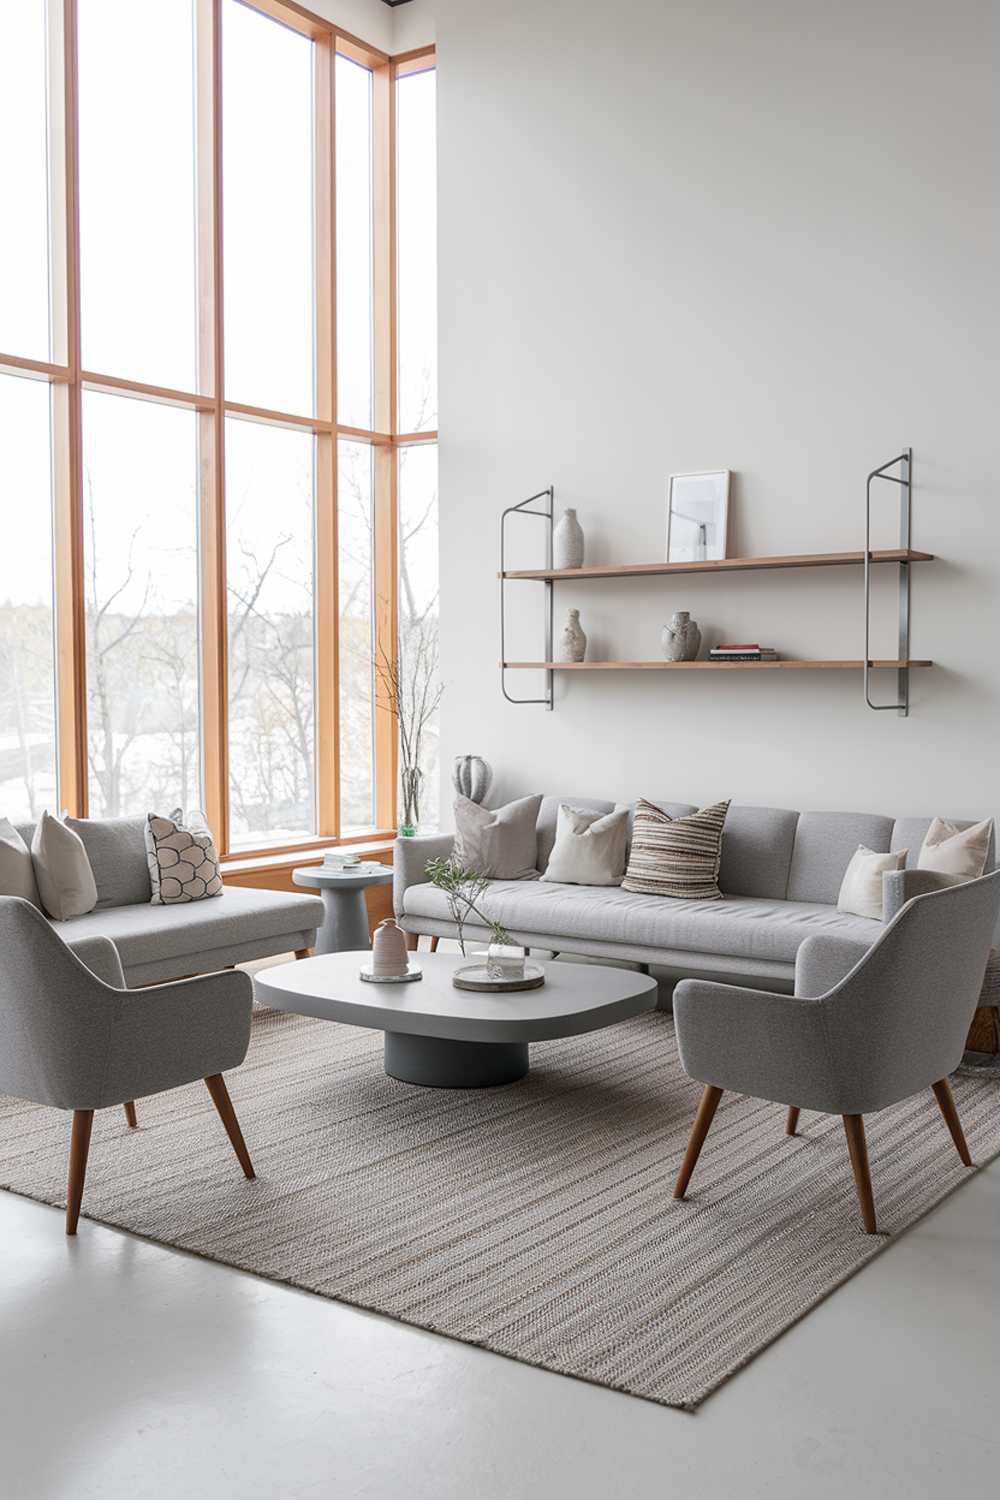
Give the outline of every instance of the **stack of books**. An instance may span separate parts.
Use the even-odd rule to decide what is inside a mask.
[[[709,659],[716,661],[744,661],[748,662],[773,661],[778,659],[778,653],[772,648],[762,646],[758,643],[741,643],[733,644],[724,643],[710,649]]]

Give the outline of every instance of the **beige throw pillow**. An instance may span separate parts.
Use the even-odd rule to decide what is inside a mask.
[[[545,871],[540,878],[544,881],[593,886],[617,886],[621,884],[625,871],[628,829],[628,808],[618,809],[606,814],[575,809],[571,804],[559,804],[555,842]]]
[[[7,818],[0,818],[0,895],[25,899],[37,906],[41,905],[30,850],[17,830]]]
[[[43,909],[51,918],[62,921],[93,911],[98,899],[96,883],[84,845],[80,837],[61,820],[44,811],[33,835],[31,851],[34,871]]]
[[[724,825],[729,806],[728,800],[675,820],[654,804],[640,799],[636,806],[629,863],[622,888],[634,892],[678,898],[709,900],[724,899],[718,883]]]
[[[464,868],[485,877],[512,880],[537,879],[537,841],[536,825],[542,797],[538,795],[519,799],[496,810],[486,809],[461,795],[454,803],[456,838],[452,858]]]
[[[988,819],[963,829],[954,823],[935,817],[929,828],[918,856],[918,868],[954,877],[955,882],[979,878],[985,871],[993,832],[993,819]]]
[[[838,894],[837,911],[881,921],[883,917],[882,879],[885,872],[904,869],[908,850],[886,853],[873,851],[860,845],[849,862]]]

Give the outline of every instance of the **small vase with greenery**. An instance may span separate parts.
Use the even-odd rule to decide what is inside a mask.
[[[465,924],[472,915],[490,932],[490,946],[511,946],[511,936],[502,924],[493,920],[483,911],[481,903],[490,879],[465,868],[453,858],[429,860],[425,870],[429,881],[446,894],[452,919],[458,929],[457,936],[462,955],[466,957],[465,936]]]

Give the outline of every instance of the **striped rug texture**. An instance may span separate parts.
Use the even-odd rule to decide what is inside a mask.
[[[389,1080],[381,1070],[381,1034],[266,1011],[256,1017],[249,1058],[229,1084],[259,1176],[244,1180],[201,1084],[139,1102],[140,1130],[128,1132],[121,1110],[104,1110],[95,1121],[84,1213],[144,1236],[534,1364],[668,1405],[692,1408],[970,1175],[960,1164],[930,1092],[870,1119],[869,1142],[882,1237],[863,1234],[840,1120],[804,1113],[800,1139],[786,1138],[781,1107],[725,1095],[685,1203],[672,1202],[671,1190],[700,1090],[679,1068],[671,1017],[656,1012],[603,1032],[535,1046],[531,1076],[511,1087],[480,1091],[429,1091]],[[0,1098],[0,1185],[51,1204],[63,1204],[69,1118],[60,1112]],[[953,1085],[974,1158],[981,1164],[1000,1153],[1000,1080],[962,1073]]]

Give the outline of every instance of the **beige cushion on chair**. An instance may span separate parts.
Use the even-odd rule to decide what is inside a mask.
[[[61,921],[88,913],[95,908],[98,897],[96,883],[83,842],[78,835],[61,820],[44,811],[33,835],[31,852],[35,876],[43,909],[53,919]]]
[[[545,872],[541,876],[542,881],[593,886],[619,886],[624,876],[626,860],[629,811],[625,808],[605,814],[575,808],[564,802],[559,808],[556,838]]]
[[[908,850],[891,853],[877,852],[860,845],[850,860],[841,885],[836,908],[841,913],[862,916],[881,922],[883,915],[883,900],[882,879],[884,872],[904,869]]]
[[[40,906],[39,894],[30,850],[14,826],[5,818],[0,818],[0,895],[26,899],[36,906]]]
[[[931,871],[963,880],[976,879],[984,874],[993,831],[993,820],[989,819],[963,829],[954,823],[936,817],[929,827],[918,857],[918,869]]]

